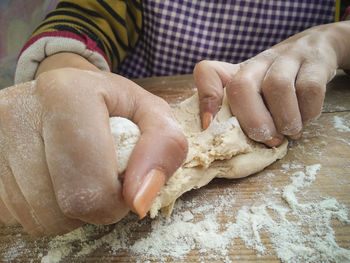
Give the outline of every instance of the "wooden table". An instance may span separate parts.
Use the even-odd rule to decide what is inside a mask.
[[[286,157],[257,174],[244,179],[232,180],[216,179],[204,188],[187,193],[181,199],[184,204],[192,204],[192,208],[181,208],[191,210],[194,217],[193,222],[200,221],[207,211],[194,210],[204,202],[208,204],[218,202],[221,198],[232,199],[230,207],[217,215],[218,221],[223,225],[230,221],[235,222],[235,216],[244,206],[251,207],[257,204],[262,204],[266,198],[272,198],[279,199],[282,203],[281,195],[285,186],[290,185],[293,174],[300,172],[305,172],[305,167],[320,163],[320,168],[313,183],[298,192],[299,202],[316,202],[331,197],[335,198],[348,209],[350,208],[350,131],[350,78],[340,73],[328,86],[323,113],[319,119],[306,127],[303,137],[298,142],[291,142],[289,151]],[[87,253],[81,251],[82,242],[76,240],[68,244],[73,251],[60,262],[149,262],[158,262],[162,259],[167,262],[280,262],[273,248],[276,244],[272,243],[267,233],[261,233],[262,241],[267,250],[261,255],[251,248],[247,248],[242,239],[235,239],[226,248],[227,256],[217,255],[218,251],[209,251],[201,253],[198,248],[193,249],[182,259],[169,257],[160,254],[153,259],[146,254],[136,255],[126,248],[113,252],[105,243],[98,245],[99,240],[111,233],[116,228],[123,228],[123,224],[133,224],[132,230],[127,234],[131,243],[149,235],[152,231],[150,219],[145,219],[140,224],[135,216],[130,216],[127,222],[123,221],[115,226],[104,227],[96,230],[93,234],[89,235],[83,243],[95,244],[97,248]],[[49,251],[50,238],[33,239],[17,227],[0,227],[0,262],[40,262]],[[191,74],[182,76],[164,77],[135,80],[141,86],[165,99],[173,106],[193,94],[195,90]],[[350,249],[350,225],[341,223],[333,219],[331,225],[335,232],[338,245],[346,249]]]

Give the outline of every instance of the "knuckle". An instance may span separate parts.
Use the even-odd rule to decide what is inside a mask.
[[[167,102],[162,98],[155,96],[155,98],[162,109],[163,109],[168,113],[172,112],[171,108]]]
[[[157,112],[161,111],[168,115],[172,112],[171,108],[167,102],[162,98],[155,95],[147,92],[146,94],[145,92],[145,104],[147,107],[152,105],[154,107],[150,107],[149,110],[150,111],[153,113],[158,115]]]
[[[245,93],[248,88],[254,87],[255,83],[254,82],[248,75],[244,74],[237,74],[237,75],[231,78],[227,85],[227,94],[230,98],[234,99],[238,98],[244,93]]]
[[[209,60],[203,60],[197,63],[196,64],[194,68],[194,74],[197,74],[203,71],[203,69],[207,69],[206,68],[210,67],[211,64]]]
[[[196,64],[193,72],[195,84],[198,90],[199,97],[201,101],[206,98],[209,98],[209,100],[217,100],[222,97],[223,91],[222,85],[218,79],[215,80],[215,76],[220,78],[215,65],[213,61],[203,60]],[[216,81],[208,81],[208,76],[212,76],[209,78]]]
[[[263,82],[261,90],[264,95],[277,94],[275,95],[282,94],[287,90],[292,88],[293,86],[293,81],[286,77],[280,77],[272,76],[268,76]]]
[[[211,112],[216,111],[220,104],[223,96],[223,89],[219,90],[214,88],[209,90],[209,93],[204,94],[199,92],[200,106],[202,112],[207,111]]]

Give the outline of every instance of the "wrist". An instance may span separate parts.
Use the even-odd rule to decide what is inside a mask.
[[[74,68],[94,71],[101,71],[98,68],[83,57],[77,54],[73,53],[66,52],[62,52],[50,56],[45,58],[39,65],[35,74],[35,79],[42,73],[48,71],[61,68],[69,68],[67,67]]]

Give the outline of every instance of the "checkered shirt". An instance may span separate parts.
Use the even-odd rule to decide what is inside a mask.
[[[246,0],[210,0],[206,1],[196,0],[143,0],[143,6],[144,26],[142,35],[133,51],[120,66],[117,73],[132,78],[171,75],[191,73],[195,64],[201,60],[206,59],[238,63],[253,56],[290,36],[314,25],[329,23],[334,20],[334,14],[335,0]]]

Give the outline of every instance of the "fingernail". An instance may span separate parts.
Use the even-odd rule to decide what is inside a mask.
[[[270,140],[264,142],[267,146],[272,147],[277,147],[281,145],[283,141],[283,137],[284,138],[281,134],[281,136],[277,136],[274,138]]]
[[[146,176],[138,190],[133,202],[133,205],[137,214],[139,215],[140,219],[144,218],[149,210],[151,206],[153,201],[156,197],[158,193],[163,185],[165,181],[165,177],[164,172],[158,169],[152,169]]]
[[[213,115],[211,113],[207,112],[203,114],[202,117],[202,124],[203,130],[206,130],[209,126],[212,121],[213,117]]]

